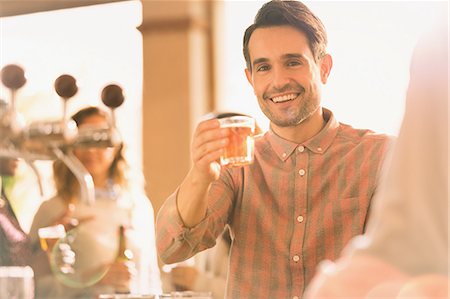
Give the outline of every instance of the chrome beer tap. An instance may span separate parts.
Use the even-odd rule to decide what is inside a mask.
[[[41,177],[33,161],[38,160],[52,160],[59,159],[70,169],[79,182],[81,190],[81,201],[91,204],[95,201],[94,183],[91,176],[84,166],[73,154],[73,148],[81,146],[109,147],[119,145],[122,140],[116,128],[115,123],[114,109],[122,105],[124,98],[121,87],[113,84],[106,86],[103,90],[101,96],[103,103],[111,109],[112,120],[108,126],[102,128],[85,126],[78,130],[74,121],[67,118],[67,103],[78,91],[75,78],[66,74],[59,76],[55,81],[54,87],[56,92],[61,98],[63,102],[63,118],[56,121],[34,121],[27,126],[20,113],[16,112],[16,91],[26,84],[25,73],[20,66],[11,64],[4,67],[1,71],[1,81],[11,92],[9,104],[0,101],[0,157],[21,158],[28,164],[35,173],[38,181],[42,195]]]
[[[62,75],[56,79],[54,85],[56,93],[60,96],[63,102],[63,118],[56,121],[34,121],[27,126],[24,121],[22,115],[16,111],[15,99],[16,93],[26,82],[25,74],[22,68],[16,65],[7,65],[1,71],[1,80],[5,87],[9,88],[11,92],[9,104],[0,104],[0,157],[23,158],[36,174],[42,194],[41,177],[33,162],[37,160],[52,160],[59,159],[70,169],[79,182],[81,190],[81,201],[91,204],[95,202],[95,192],[92,178],[80,161],[73,155],[73,148],[82,146],[91,147],[109,147],[119,145],[122,141],[115,124],[114,109],[120,106],[124,100],[122,88],[113,84],[106,86],[103,90],[101,96],[103,103],[111,109],[112,119],[108,126],[102,128],[85,126],[78,130],[74,121],[67,118],[67,103],[78,91],[75,78],[66,74]]]
[[[66,149],[73,141],[77,135],[77,128],[75,123],[66,119],[66,103],[69,98],[76,94],[77,90],[75,79],[68,75],[64,75],[58,78],[55,83],[55,87],[56,91],[64,101],[64,111],[62,120],[56,121],[35,121],[26,126],[21,114],[16,111],[15,99],[16,91],[26,83],[25,75],[23,69],[16,65],[6,65],[1,72],[1,77],[3,85],[11,90],[10,104],[1,110],[2,116],[0,126],[0,131],[2,138],[0,145],[0,156],[14,158],[22,158],[30,167],[36,175],[41,193],[43,194],[40,174],[34,163],[37,160],[50,160],[61,159],[74,174],[80,183],[81,189],[81,200],[91,203],[95,200],[92,178],[82,164],[69,152],[66,154]]]

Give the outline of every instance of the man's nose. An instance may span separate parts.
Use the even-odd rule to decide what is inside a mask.
[[[285,86],[289,85],[290,79],[287,72],[282,68],[280,67],[273,67],[272,76],[272,85],[275,89],[280,90],[282,90]]]

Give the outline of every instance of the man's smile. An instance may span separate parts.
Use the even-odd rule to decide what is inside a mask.
[[[270,100],[274,102],[274,103],[278,103],[285,102],[293,100],[299,96],[299,93],[291,93],[289,94],[281,95],[270,98]]]

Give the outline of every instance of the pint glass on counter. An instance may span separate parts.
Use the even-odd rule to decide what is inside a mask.
[[[255,121],[253,118],[245,116],[233,116],[219,119],[220,125],[223,128],[229,128],[230,132],[229,139],[229,143],[220,159],[221,166],[241,166],[253,163],[254,153],[254,143]]]
[[[15,298],[26,299],[34,299],[34,273],[31,267],[28,266],[24,267],[17,267],[13,266],[9,267],[5,267],[1,266],[0,269],[0,298],[5,298],[11,299]]]
[[[172,292],[169,294],[163,294],[158,297],[161,299],[175,299],[179,298],[202,299],[212,299],[212,293],[208,291],[199,291],[201,292],[195,291],[175,291],[177,292]]]

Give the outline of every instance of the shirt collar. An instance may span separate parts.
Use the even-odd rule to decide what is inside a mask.
[[[295,143],[282,138],[270,129],[267,134],[268,141],[280,160],[286,161],[290,156],[299,146],[303,146],[312,152],[316,154],[322,154],[326,152],[332,143],[336,136],[338,131],[339,125],[332,112],[326,108],[322,108],[323,110],[323,116],[326,122],[325,126],[324,126],[320,132],[308,140],[300,144]]]

